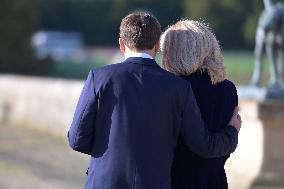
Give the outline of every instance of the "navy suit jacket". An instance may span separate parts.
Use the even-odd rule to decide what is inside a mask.
[[[79,100],[68,136],[70,146],[75,150],[91,156],[85,188],[90,189],[171,189],[171,168],[173,156],[179,133],[183,136],[185,144],[194,152],[203,157],[217,157],[233,152],[237,145],[237,130],[230,126],[217,133],[210,133],[202,120],[190,83],[160,68],[154,60],[142,58],[129,58],[121,63],[107,66],[90,71]]]

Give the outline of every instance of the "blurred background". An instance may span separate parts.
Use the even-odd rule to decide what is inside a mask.
[[[129,12],[137,10],[145,10],[156,16],[164,29],[178,20],[182,18],[188,18],[208,22],[216,35],[224,51],[225,59],[228,69],[230,77],[237,83],[246,83],[253,68],[253,59],[252,55],[255,37],[255,32],[259,15],[263,9],[263,2],[260,0],[198,0],[158,0],[154,1],[146,0],[32,0],[24,0],[20,1],[12,0],[1,0],[0,5],[0,43],[0,73],[30,74],[56,77],[73,78],[83,79],[90,68],[114,62],[117,57],[119,26],[121,18],[128,14]]]
[[[90,69],[117,62],[123,59],[118,47],[119,27],[121,19],[133,10],[145,10],[157,17],[161,24],[163,29],[182,18],[187,18],[207,22],[214,32],[222,47],[229,78],[238,85],[246,85],[250,80],[254,65],[253,51],[255,42],[255,33],[259,16],[264,7],[262,0],[141,0],[14,0],[0,0],[0,132],[0,189],[27,188],[49,189],[82,188],[84,180],[88,157],[71,151],[67,146],[66,139],[66,132],[72,119],[74,109],[85,79]],[[245,178],[237,163],[231,168],[229,181],[233,183],[230,188],[242,189],[248,186],[237,185],[233,180]],[[256,145],[260,155],[261,151],[261,135],[262,130],[258,130],[259,134],[256,141],[251,143]],[[246,173],[255,174],[260,169],[258,165]],[[268,77],[268,64],[265,64],[265,72],[264,83]],[[252,160],[261,161],[261,155]]]

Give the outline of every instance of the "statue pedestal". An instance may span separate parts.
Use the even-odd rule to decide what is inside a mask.
[[[284,100],[264,100],[260,101],[248,99],[240,99],[239,105],[241,109],[240,112],[243,121],[242,128],[239,134],[239,144],[236,150],[227,161],[226,166],[226,170],[228,177],[229,189],[244,189],[248,188],[255,189],[284,189]]]
[[[268,100],[264,101],[255,103],[258,118],[262,124],[263,128],[263,134],[264,139],[263,144],[263,159],[261,169],[259,174],[254,182],[252,183],[251,188],[256,189],[261,189],[265,188],[274,189],[284,188],[284,100]]]

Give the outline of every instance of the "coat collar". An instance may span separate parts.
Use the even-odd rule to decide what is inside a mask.
[[[154,59],[147,58],[137,57],[130,57],[128,58],[123,62],[126,63],[141,64],[147,66],[149,66],[160,67]]]

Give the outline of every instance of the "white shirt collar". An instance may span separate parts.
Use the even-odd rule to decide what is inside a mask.
[[[125,59],[129,58],[130,57],[138,57],[152,59],[154,58],[150,55],[146,53],[136,52],[132,52],[130,53],[126,53],[125,55]]]

